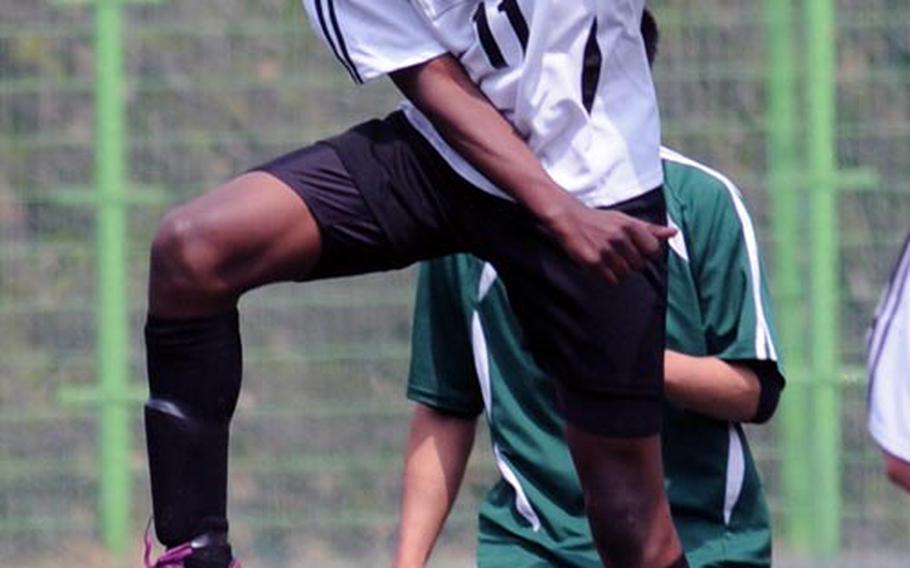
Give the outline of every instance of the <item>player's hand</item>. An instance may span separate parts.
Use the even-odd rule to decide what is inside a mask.
[[[551,231],[567,253],[580,265],[601,276],[610,284],[615,284],[633,272],[644,269],[649,257],[660,254],[662,242],[677,234],[675,229],[642,221],[618,211],[592,209],[578,203],[548,222]]]

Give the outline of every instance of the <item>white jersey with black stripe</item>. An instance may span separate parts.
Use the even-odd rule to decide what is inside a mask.
[[[590,206],[607,206],[639,195],[662,184],[659,150],[659,120],[656,99],[640,29],[644,0],[567,2],[558,0],[302,0],[315,30],[357,83],[428,60],[447,51],[455,55],[491,102],[515,127],[556,182]],[[427,118],[406,101],[402,107],[411,122],[461,176],[480,188],[500,197],[508,197],[446,144]]]
[[[904,251],[894,271],[888,288],[885,292],[869,333],[868,350],[869,384],[869,430],[876,442],[887,452],[905,461],[910,461],[910,236],[908,236]]]

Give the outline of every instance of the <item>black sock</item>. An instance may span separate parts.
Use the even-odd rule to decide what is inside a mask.
[[[667,566],[666,568],[690,568],[686,558],[684,554],[678,559]]]
[[[176,546],[206,532],[227,532],[226,508],[228,431],[239,393],[242,367],[238,316],[235,309],[230,312],[210,317],[184,320],[166,320],[149,316],[145,330],[150,397],[145,410],[149,464],[156,533],[160,541],[168,547]]]

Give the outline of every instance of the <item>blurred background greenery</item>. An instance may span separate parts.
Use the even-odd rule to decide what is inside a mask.
[[[140,534],[150,510],[139,409],[146,392],[141,344],[148,242],[164,209],[277,154],[394,109],[399,97],[384,79],[357,89],[312,34],[298,3],[290,0],[145,0],[6,0],[0,14],[0,554],[8,565],[94,567],[137,565]],[[770,274],[789,376],[783,407],[771,426],[750,431],[774,512],[778,566],[905,566],[910,517],[907,498],[886,483],[865,430],[864,332],[910,222],[910,9],[905,0],[678,0],[653,2],[664,36],[656,70],[666,143],[729,174],[745,192],[757,222]],[[231,509],[236,545],[255,566],[386,566],[393,542],[408,406],[404,399],[414,271],[303,286],[276,286],[252,294],[241,302],[247,376],[232,440]],[[472,559],[475,504],[494,475],[482,440],[434,566],[467,566]]]

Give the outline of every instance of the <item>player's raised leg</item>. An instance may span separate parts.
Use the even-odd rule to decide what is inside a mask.
[[[163,544],[174,552],[182,545],[186,568],[226,568],[233,560],[227,540],[226,504],[228,428],[239,394],[241,378],[241,349],[236,302],[244,291],[270,282],[302,278],[321,255],[321,238],[315,220],[302,199],[284,183],[264,172],[248,173],[215,190],[171,211],[160,225],[152,247],[149,289],[149,312],[146,334],[150,397],[145,410],[148,450],[156,533]]]

